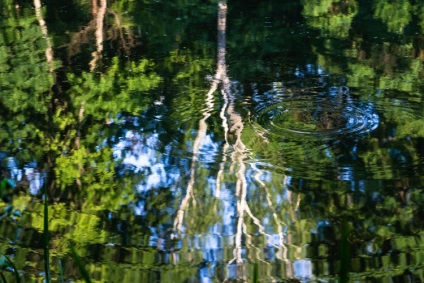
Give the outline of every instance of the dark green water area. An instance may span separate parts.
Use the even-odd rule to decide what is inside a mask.
[[[152,0],[1,0],[0,5],[0,163],[2,173],[0,211],[0,280],[11,282],[108,282],[187,283],[240,282],[424,282],[424,2],[411,0],[264,0],[260,1]]]

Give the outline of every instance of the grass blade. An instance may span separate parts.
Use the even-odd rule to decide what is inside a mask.
[[[7,283],[7,281],[3,274],[3,272],[0,272],[0,276],[2,280],[3,283]]]
[[[91,280],[87,271],[81,261],[80,258],[76,252],[74,248],[72,243],[69,243],[70,251],[70,253],[75,262],[76,263],[82,277],[85,281],[87,283],[91,283]]]
[[[59,273],[59,281],[60,283],[64,283],[64,279],[63,272],[62,262],[60,258],[58,259]]]
[[[47,186],[44,186],[44,229],[43,233],[44,237],[44,251],[45,271],[45,279],[47,283],[50,283],[50,275],[49,254],[49,235],[48,214],[48,203]]]
[[[251,282],[255,283],[258,283],[258,262],[255,262],[254,264],[253,277],[253,281]]]
[[[10,266],[12,268],[15,275],[16,281],[18,283],[20,283],[20,276],[18,270],[12,261],[5,255],[4,256],[4,257]]]
[[[340,260],[341,264],[340,271],[340,283],[345,283],[349,282],[350,257],[350,243],[348,239],[350,231],[349,226],[349,224],[345,219],[342,224],[341,231],[340,253]]]

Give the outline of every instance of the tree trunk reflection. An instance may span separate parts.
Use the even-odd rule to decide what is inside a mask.
[[[48,65],[49,65],[50,72],[53,74],[54,67],[53,62],[54,57],[53,52],[51,41],[48,35],[48,30],[46,24],[46,23],[43,18],[41,8],[41,4],[40,0],[34,0],[34,6],[36,14],[36,17],[38,21],[41,28],[42,33],[45,38],[47,47],[45,52]]]
[[[90,70],[93,71],[96,66],[97,61],[101,58],[101,56],[103,49],[103,26],[104,18],[106,13],[107,5],[107,0],[100,0],[100,7],[99,7],[94,10],[94,7],[93,10],[93,16],[95,16],[96,24],[95,36],[96,40],[96,50],[92,54],[93,59],[90,63]],[[93,5],[95,4],[93,0]]]

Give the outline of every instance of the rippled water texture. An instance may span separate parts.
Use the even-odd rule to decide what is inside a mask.
[[[327,140],[342,139],[348,136],[357,136],[375,130],[379,124],[379,117],[373,108],[371,104],[363,103],[356,101],[351,95],[348,87],[339,87],[333,86],[318,92],[314,89],[304,89],[300,94],[294,93],[287,94],[277,91],[269,91],[263,95],[259,95],[254,99],[259,103],[258,123],[267,131],[282,138]]]
[[[1,0],[0,5],[0,237],[0,278],[6,282],[48,282],[91,282],[202,283],[229,282],[424,282],[424,36],[424,1],[353,0],[251,1],[133,1],[125,0],[31,1]]]

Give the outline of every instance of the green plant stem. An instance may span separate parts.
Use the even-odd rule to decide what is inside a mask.
[[[20,283],[20,276],[18,270],[12,261],[6,256],[5,257],[5,258],[8,263],[12,268],[14,272],[16,280],[17,283]]]
[[[7,281],[3,274],[3,272],[0,272],[0,276],[2,280],[3,283],[7,283]]]
[[[340,273],[340,283],[347,283],[349,280],[350,258],[350,244],[348,239],[350,231],[349,226],[349,224],[347,220],[343,220],[341,231],[340,253],[340,260],[341,264]]]
[[[48,216],[48,203],[47,186],[44,186],[44,232],[43,230],[44,238],[44,251],[45,271],[45,282],[50,283],[50,276],[49,255],[49,237]]]
[[[64,279],[63,272],[62,262],[60,258],[58,259],[59,273],[59,282],[64,283]]]
[[[85,281],[87,283],[91,283],[91,280],[87,271],[81,261],[80,258],[76,252],[74,248],[72,243],[70,241],[69,245],[70,249],[70,253],[75,262],[76,263],[81,275]]]
[[[253,283],[257,283],[258,281],[258,262],[256,262],[254,263],[253,278]]]

